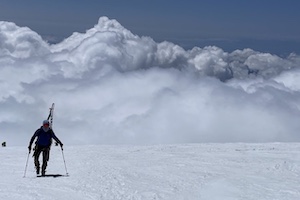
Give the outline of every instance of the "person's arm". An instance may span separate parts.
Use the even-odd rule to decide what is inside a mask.
[[[52,138],[59,144],[60,144],[61,147],[63,147],[63,143],[59,140],[53,131],[54,130],[50,130],[52,131]]]
[[[32,144],[34,141],[38,133],[38,130],[37,130],[32,137],[29,143],[28,150],[29,148],[29,154],[31,152]]]

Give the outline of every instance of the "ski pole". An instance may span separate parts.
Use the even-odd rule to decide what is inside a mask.
[[[64,155],[63,150],[63,148],[61,146],[62,154],[63,159],[66,172],[67,177],[68,175],[66,164]]]
[[[25,169],[23,178],[25,178],[27,169],[28,163],[30,152],[28,152],[27,159],[25,167]]]

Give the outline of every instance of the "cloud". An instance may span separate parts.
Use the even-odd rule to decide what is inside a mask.
[[[285,58],[248,49],[225,52],[216,46],[198,47],[188,50],[167,41],[157,43],[152,38],[133,34],[115,20],[101,17],[96,25],[84,33],[74,33],[59,44],[48,44],[38,34],[26,27],[19,27],[10,22],[0,22],[0,131],[1,139],[13,144],[27,144],[30,137],[48,115],[48,107],[54,102],[56,103],[54,125],[54,130],[60,139],[67,144],[106,144],[131,143],[136,144],[206,142],[271,142],[300,141],[300,137],[297,133],[300,127],[297,119],[299,119],[300,86],[298,82],[300,57],[294,53]]]

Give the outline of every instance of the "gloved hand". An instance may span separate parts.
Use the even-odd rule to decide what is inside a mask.
[[[31,153],[31,146],[28,146],[29,153]]]
[[[60,143],[61,148],[63,151],[63,143]]]

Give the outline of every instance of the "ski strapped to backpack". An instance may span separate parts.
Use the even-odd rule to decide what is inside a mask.
[[[49,108],[50,110],[47,120],[50,122],[50,127],[52,130],[53,122],[53,118],[54,108],[55,104],[53,102],[51,108]]]

